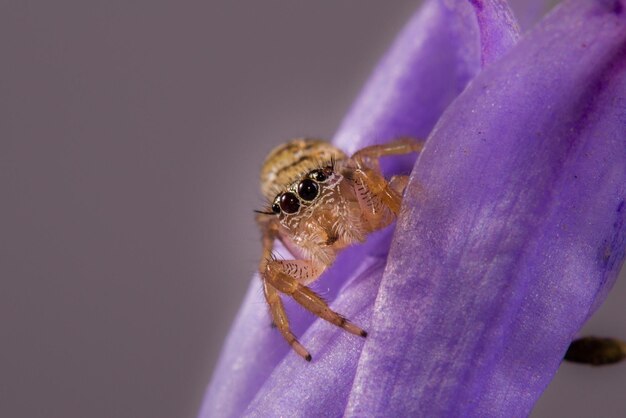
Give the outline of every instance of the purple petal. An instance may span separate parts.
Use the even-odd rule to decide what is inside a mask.
[[[350,151],[378,141],[389,140],[399,136],[426,137],[443,111],[480,69],[481,62],[478,25],[474,10],[469,3],[454,3],[450,6],[435,0],[429,0],[409,23],[374,74],[336,137],[336,143]],[[200,417],[239,416],[256,396],[249,412],[262,415],[271,406],[264,403],[266,396],[279,404],[312,405],[312,396],[319,402],[326,402],[323,379],[312,378],[341,369],[342,391],[334,389],[327,407],[343,408],[355,371],[362,342],[319,320],[304,334],[315,318],[287,301],[290,320],[295,332],[313,353],[314,363],[308,364],[292,353],[280,335],[269,328],[270,321],[258,280],[255,276],[226,342],[200,413]],[[390,244],[381,244],[380,240],[387,240],[391,231],[387,230],[369,240],[365,245],[347,250],[316,285],[317,290],[324,289],[325,298],[332,301],[348,279],[367,265],[366,257],[385,257]],[[332,306],[365,327],[369,324],[377,287],[371,288],[382,277],[380,270],[377,275],[370,273],[369,279],[355,278],[348,283],[368,282],[368,286],[348,285]],[[486,19],[482,25],[500,25],[499,21]],[[296,377],[299,391],[292,392]],[[284,402],[277,398],[277,393],[283,393]],[[402,164],[395,164],[394,170],[401,169]],[[284,387],[280,392],[275,387]]]
[[[480,0],[470,0],[470,3],[474,6],[480,30],[481,48],[481,62],[483,67],[495,61],[507,52],[517,41],[519,37],[519,27],[508,5],[504,2],[499,2]],[[488,24],[491,22],[496,22],[499,24]]]
[[[442,116],[413,172],[401,218],[377,298],[371,332],[363,348],[346,416],[526,416],[553,376],[571,339],[611,288],[624,258],[626,243],[626,19],[623,2],[576,0],[564,4],[524,38],[510,53],[480,74]]]
[[[509,0],[508,2],[519,25],[523,32],[533,27],[549,9],[552,3],[553,6],[554,2],[549,0]]]
[[[481,69],[481,63],[493,61],[512,47],[519,35],[519,29],[505,1],[493,0],[456,1],[452,2],[431,0],[425,2],[420,11],[407,25],[383,59],[361,93],[356,103],[344,120],[335,137],[335,143],[350,153],[366,146],[391,140],[400,136],[411,136],[417,138],[426,138],[444,110]]]
[[[366,146],[387,141],[399,136],[413,136],[425,139],[444,110],[480,70],[480,49],[476,27],[476,19],[469,4],[464,2],[454,2],[445,5],[443,1],[432,0],[425,2],[416,15],[412,18],[383,58],[363,90],[335,136],[334,143],[351,154]]]

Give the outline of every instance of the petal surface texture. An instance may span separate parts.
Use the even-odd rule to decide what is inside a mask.
[[[623,263],[626,241],[626,10],[620,1],[575,0],[564,3],[527,34],[510,52],[479,74],[441,117],[414,169],[374,309],[370,335],[364,345],[345,416],[526,416],[553,376],[573,336],[604,299]]]

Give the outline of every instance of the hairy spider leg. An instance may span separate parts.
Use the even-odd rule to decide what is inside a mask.
[[[285,339],[298,355],[302,356],[306,360],[310,362],[312,358],[310,354],[306,349],[297,339],[290,329],[289,321],[277,289],[275,288],[265,280],[263,280],[263,288],[265,297],[269,307],[272,318],[274,324]]]
[[[321,318],[358,336],[367,337],[366,332],[330,308],[324,300],[306,285],[317,279],[326,268],[324,264],[310,260],[275,260],[272,255],[273,244],[276,237],[280,238],[276,221],[261,215],[257,217],[257,222],[263,233],[263,254],[259,268],[266,300],[269,306],[273,322],[294,351],[308,361],[312,359],[311,355],[298,340],[290,329],[288,318],[281,299],[279,293],[283,293],[291,297],[303,307]]]
[[[402,192],[398,190],[393,184],[385,179],[380,170],[379,163],[379,159],[384,156],[397,155],[405,154],[415,152],[420,152],[423,148],[424,142],[417,142],[408,138],[402,138],[385,144],[375,145],[364,148],[356,152],[351,158],[355,166],[355,170],[353,176],[356,181],[360,182],[377,198],[397,216],[400,210],[402,199]],[[396,183],[401,181],[407,182],[399,177]]]
[[[278,291],[265,278],[264,273],[267,269],[268,264],[273,261],[272,249],[274,245],[274,241],[278,235],[278,226],[274,219],[258,214],[256,218],[257,223],[262,232],[262,237],[263,251],[259,267],[265,299],[269,307],[272,323],[279,331],[284,338],[297,354],[301,356],[308,361],[311,361],[311,355],[298,340],[291,331],[288,318]]]

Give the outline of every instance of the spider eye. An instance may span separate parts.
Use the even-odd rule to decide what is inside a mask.
[[[310,173],[310,178],[318,182],[323,182],[327,180],[328,178],[327,174],[322,170],[316,170]]]
[[[303,179],[298,185],[298,194],[303,200],[310,201],[314,199],[318,194],[319,188],[318,184],[314,181],[310,179]]]
[[[300,204],[298,199],[295,194],[291,192],[288,192],[281,195],[280,200],[280,208],[286,213],[292,214],[298,211]]]
[[[274,203],[272,206],[272,212],[276,214],[279,214],[281,210],[279,205],[278,203]]]

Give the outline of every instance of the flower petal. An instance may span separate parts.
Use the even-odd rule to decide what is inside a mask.
[[[452,3],[436,0],[428,0],[399,36],[393,47],[376,70],[335,138],[335,143],[350,152],[368,145],[404,135],[425,138],[443,111],[481,69],[479,31],[474,8],[467,2]],[[256,396],[254,410],[261,414],[265,405],[262,400],[266,394],[279,402],[274,386],[290,386],[297,377],[301,396],[288,402],[305,402],[307,397],[319,392],[323,396],[321,381],[310,379],[301,371],[293,375],[295,367],[310,368],[319,362],[321,367],[328,372],[338,369],[346,371],[343,396],[334,396],[332,406],[345,405],[347,393],[354,374],[362,341],[346,336],[344,332],[320,320],[300,340],[313,351],[314,363],[308,364],[292,353],[280,335],[269,328],[270,321],[260,287],[259,278],[254,277],[243,305],[227,339],[199,416],[204,417],[240,416]],[[347,279],[363,269],[366,257],[387,256],[389,231],[384,231],[377,237],[371,237],[365,245],[346,250],[318,282],[325,290],[324,297],[332,302]],[[364,326],[368,325],[375,293],[369,287],[349,286],[331,306]],[[292,309],[294,304],[286,300],[290,321],[297,335],[301,335],[316,319],[310,313]],[[326,341],[330,344],[350,344],[356,351],[332,353],[330,349],[316,350],[318,341]],[[406,158],[403,163],[396,163],[390,169],[409,171],[414,161]],[[497,19],[483,19],[481,25],[501,25]],[[353,309],[367,302],[370,309]],[[378,276],[372,275],[368,281],[380,280],[381,270]],[[499,1],[488,2],[489,7]],[[292,393],[284,389],[283,394]]]
[[[357,363],[365,340],[337,329],[329,328],[328,324],[318,319],[303,336],[308,348],[318,355],[313,362],[307,363],[289,355],[279,364],[249,407],[245,415],[253,417],[284,416],[290,417],[307,416],[339,416],[343,414],[354,377]],[[385,257],[367,257],[360,268],[362,272],[347,284],[333,303],[333,307],[365,328],[369,327],[374,307],[374,303],[385,264]]]
[[[483,67],[507,52],[519,38],[519,28],[505,0],[474,0],[449,2],[441,0],[427,0],[399,35],[370,78],[334,138],[334,143],[350,154],[364,147],[405,136],[426,139],[441,114]],[[383,167],[389,172],[409,172],[413,165],[415,158],[405,157],[383,162]]]
[[[357,99],[355,104],[344,120],[334,139],[334,143],[351,154],[364,147],[403,136],[426,137],[444,110],[480,70],[480,48],[475,16],[469,2],[448,2],[431,0],[424,3],[417,14],[412,18],[383,58]]]
[[[626,240],[626,14],[620,1],[573,0],[560,6],[543,23],[527,34],[509,54],[483,71],[445,112],[414,169],[386,269],[376,302],[371,332],[364,346],[347,409],[347,416],[526,416],[555,373],[571,339],[608,292],[624,259]]]
[[[551,4],[555,3],[549,0],[509,0],[508,2],[518,23],[522,30],[524,32],[533,27],[549,9]]]
[[[485,0],[469,0],[474,7],[480,30],[481,58],[481,62],[483,67],[497,60],[509,50],[518,41],[520,29],[511,11],[506,2],[501,2]]]

